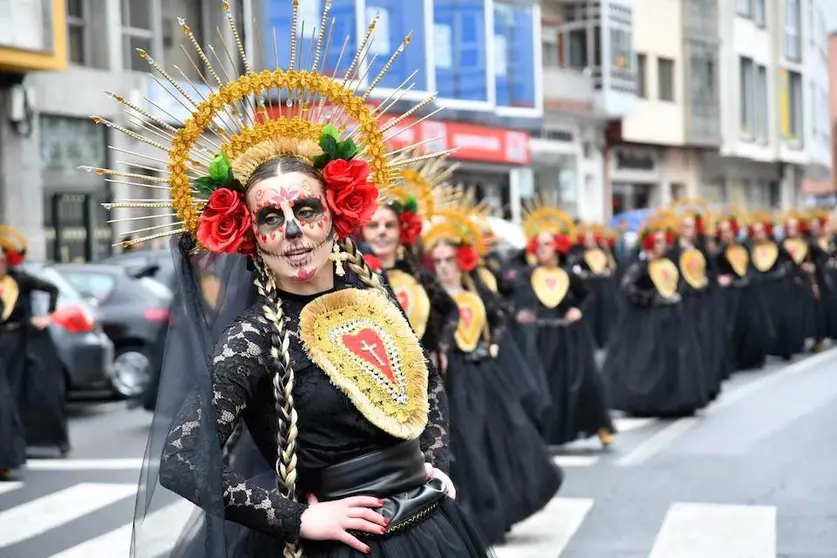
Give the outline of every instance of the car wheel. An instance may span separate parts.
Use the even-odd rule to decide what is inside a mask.
[[[152,362],[145,348],[138,346],[130,346],[117,349],[112,371],[111,384],[115,393],[124,398],[137,397],[143,393],[150,379]]]

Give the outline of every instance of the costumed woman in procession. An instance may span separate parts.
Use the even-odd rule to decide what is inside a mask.
[[[457,306],[431,273],[420,264],[419,242],[424,220],[430,218],[444,200],[434,200],[434,189],[444,184],[452,171],[441,158],[421,161],[401,170],[401,183],[387,193],[388,199],[383,200],[362,232],[362,239],[380,263],[382,271],[424,348],[431,356],[439,371],[443,376],[446,368],[445,356],[451,345],[458,320]]]
[[[789,362],[795,354],[803,353],[805,340],[802,324],[800,306],[796,303],[795,296],[797,274],[795,270],[796,266],[787,251],[774,240],[774,220],[769,214],[762,212],[751,212],[748,217],[748,231],[750,239],[750,251],[755,280],[759,281],[764,301],[772,326],[772,335],[767,354],[777,356]]]
[[[694,325],[686,319],[679,290],[680,276],[677,265],[666,256],[675,239],[676,221],[670,213],[662,211],[649,217],[640,229],[639,238],[641,250],[638,259],[628,265],[621,279],[621,291],[626,300],[605,361],[603,372],[608,384],[612,407],[635,416],[671,418],[689,416],[706,405],[708,400],[704,382],[702,363],[703,356],[698,341]]]
[[[20,467],[25,463],[27,446],[25,422],[26,414],[27,391],[33,389],[48,389],[48,386],[29,386],[27,380],[27,370],[39,364],[31,361],[30,343],[35,335],[50,334],[45,331],[52,321],[50,315],[55,312],[58,298],[58,289],[53,285],[18,269],[25,259],[27,244],[24,236],[9,227],[3,226],[0,230],[0,318],[0,480],[10,480],[11,471]],[[32,316],[32,297],[37,290],[49,294],[48,312],[49,316]],[[44,408],[41,413],[51,413],[54,409]],[[66,439],[59,442],[66,444]]]
[[[600,225],[590,224],[581,224],[578,228],[578,244],[572,248],[570,259],[570,267],[580,266],[581,274],[590,293],[586,314],[597,348],[605,349],[616,311],[614,293],[616,267],[603,236],[603,229]]]
[[[803,314],[803,330],[807,339],[812,339],[813,343],[811,348],[814,353],[821,350],[825,334],[825,309],[821,303],[823,279],[818,265],[824,258],[824,253],[812,237],[819,234],[820,224],[817,219],[806,219],[802,213],[794,210],[787,212],[784,220],[785,236],[781,244],[791,256],[798,269],[797,294]],[[814,231],[810,231],[813,224]]]
[[[837,213],[833,212],[830,214],[823,212],[814,215],[820,225],[819,233],[814,235],[814,241],[821,250],[821,259],[818,263],[818,269],[821,280],[821,303],[825,317],[825,337],[837,341],[837,241],[835,241],[835,228],[837,224]]]
[[[527,239],[527,256],[535,265],[518,273],[515,281],[513,301],[517,322],[537,326],[529,331],[538,337],[535,344],[547,381],[551,403],[544,415],[541,426],[542,434],[546,443],[553,446],[562,445],[579,439],[597,435],[603,446],[610,446],[615,431],[610,416],[603,386],[595,360],[594,340],[585,314],[589,293],[577,271],[565,269],[566,258],[575,238],[574,225],[566,214],[537,200],[525,206],[523,230]]]
[[[518,368],[524,365],[518,353],[501,354],[512,340],[505,330],[505,318],[499,300],[482,282],[475,271],[484,248],[481,231],[470,218],[468,212],[447,209],[438,212],[422,237],[423,245],[430,257],[436,276],[458,306],[459,318],[453,345],[448,352],[445,382],[451,409],[451,447],[453,455],[452,477],[464,502],[492,543],[500,543],[511,526],[541,510],[560,488],[562,476],[517,397],[512,396],[504,366]]]
[[[693,325],[702,355],[702,367],[704,374],[704,386],[709,401],[713,400],[720,394],[724,373],[724,352],[727,340],[723,334],[724,326],[723,302],[719,292],[715,287],[716,278],[710,267],[711,258],[707,250],[705,240],[706,232],[712,230],[711,213],[707,205],[698,200],[683,200],[675,203],[672,208],[677,220],[679,234],[668,254],[669,258],[677,265],[681,280],[679,291],[682,297],[682,310],[686,321]]]
[[[153,187],[168,181],[180,223],[151,237],[179,234],[176,257],[184,296],[170,336],[138,499],[133,542],[135,556],[171,542],[167,556],[259,558],[384,556],[414,558],[483,557],[490,551],[455,499],[456,490],[446,473],[450,463],[448,405],[442,381],[392,294],[360,254],[351,236],[359,233],[375,213],[378,197],[394,185],[398,173],[384,139],[395,124],[375,113],[349,83],[361,67],[375,24],[358,42],[358,55],[348,58],[344,82],[318,73],[327,28],[329,3],[312,40],[298,38],[298,4],[294,3],[290,36],[290,67],[254,73],[238,44],[245,73],[201,101],[182,99],[196,108],[178,130],[152,117],[152,122],[173,135],[169,146],[146,137],[146,142],[163,150],[169,161],[163,177],[131,176]],[[161,533],[146,529],[145,517],[173,495],[159,484],[200,507],[177,541],[161,541]],[[260,461],[249,460],[249,474],[245,476],[224,451],[232,432],[241,426],[253,439]],[[202,303],[192,261],[197,258],[219,278],[222,291],[217,309]],[[187,26],[184,31],[203,61],[208,61]],[[143,209],[130,200],[111,204],[113,208]],[[298,53],[301,60],[315,60],[310,68],[293,68]],[[143,110],[117,96],[131,114]],[[239,37],[231,12],[226,10],[233,37]],[[91,169],[122,177],[123,170]],[[310,58],[296,50],[315,50]],[[148,62],[168,80],[155,61]],[[212,334],[227,323],[220,337]]]
[[[715,256],[715,265],[727,312],[727,355],[729,362],[728,369],[732,371],[751,370],[759,369],[764,366],[773,334],[772,325],[765,304],[760,283],[752,281],[753,270],[750,254],[746,246],[740,241],[739,236],[743,222],[743,213],[736,208],[726,208],[715,216],[716,230],[718,244]]]

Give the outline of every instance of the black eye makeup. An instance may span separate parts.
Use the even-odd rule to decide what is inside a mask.
[[[324,215],[324,207],[320,198],[311,196],[292,201],[292,206],[294,214],[298,220],[302,223],[318,219]]]
[[[285,215],[281,208],[269,206],[258,210],[256,214],[256,222],[259,229],[263,231],[272,231],[283,226],[285,223]]]

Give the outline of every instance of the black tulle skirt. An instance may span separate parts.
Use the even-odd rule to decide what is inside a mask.
[[[452,457],[450,477],[457,488],[457,499],[492,545],[503,540],[508,524],[501,489],[492,471],[487,451],[490,433],[488,427],[490,415],[496,413],[489,398],[489,375],[486,368],[487,360],[476,362],[468,361],[460,351],[454,350],[448,353],[448,365],[445,377],[445,386],[449,402],[450,446]]]
[[[603,370],[603,374],[607,382],[612,407],[637,416],[676,417],[691,414],[709,403],[704,383],[702,361],[703,357],[694,327],[686,321],[686,315],[681,304],[670,306],[640,307],[632,305],[626,305],[617,329],[614,333]]]
[[[766,277],[762,284],[763,299],[773,327],[768,353],[790,361],[793,355],[801,353],[804,349],[805,337],[803,325],[804,314],[800,306],[795,301],[796,288],[792,277],[782,277],[774,278]]]
[[[719,350],[717,337],[715,333],[716,321],[710,292],[692,292],[685,293],[682,300],[684,317],[688,324],[692,324],[702,356],[702,370],[703,386],[708,402],[716,399],[720,392],[722,379],[717,354]]]
[[[591,295],[585,314],[589,321],[596,347],[604,349],[608,342],[610,331],[616,311],[616,298],[617,282],[613,277],[595,277],[589,279],[586,283]]]
[[[58,448],[63,450],[68,448],[69,444],[66,411],[66,397],[63,370],[55,345],[49,331],[39,331],[31,334],[28,344],[24,383],[24,403],[22,412],[28,446]]]
[[[600,430],[615,431],[609,412],[609,408],[602,380],[596,364],[594,341],[585,318],[569,326],[539,326],[537,333],[538,337],[537,346],[543,367],[546,372],[551,402],[542,422],[543,439],[550,445],[560,445],[594,435]]]
[[[536,426],[540,425],[543,415],[549,404],[549,396],[546,379],[534,344],[534,336],[529,336],[523,331],[514,329],[514,334],[508,333],[502,336],[498,344],[499,351],[495,368],[500,372],[503,379],[506,383],[507,394],[514,394],[514,398],[519,401],[531,422]]]
[[[733,327],[729,340],[728,349],[732,358],[732,362],[736,371],[761,369],[765,364],[767,355],[773,336],[773,325],[767,310],[760,285],[752,283],[742,287],[732,287],[728,289],[736,292],[732,295],[736,298],[735,311],[732,322]]]
[[[26,444],[24,427],[19,412],[19,396],[24,375],[26,360],[25,342],[26,338],[24,333],[20,331],[0,332],[0,471],[15,469],[24,464],[26,460]]]

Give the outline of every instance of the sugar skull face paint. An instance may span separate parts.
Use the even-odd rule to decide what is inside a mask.
[[[368,243],[378,258],[385,262],[394,259],[399,244],[400,228],[399,217],[391,208],[384,206],[380,206],[376,211],[371,220],[363,229],[363,237],[365,242]]]
[[[555,237],[554,235],[547,233],[542,233],[538,235],[537,240],[536,256],[540,264],[545,265],[557,265],[557,255]]]
[[[290,172],[285,175],[281,173],[258,181],[247,190],[247,203],[251,214],[259,252],[265,263],[278,278],[307,282],[323,269],[332,264],[328,258],[334,241],[332,233],[332,217],[326,202],[322,183],[302,172]]]
[[[462,278],[462,272],[458,265],[457,254],[457,249],[452,245],[444,242],[440,242],[430,251],[435,272],[441,284],[447,288],[451,288],[461,284]]]

